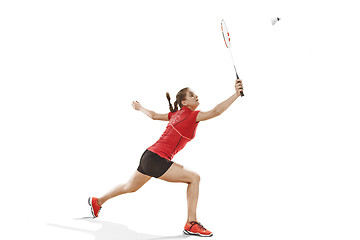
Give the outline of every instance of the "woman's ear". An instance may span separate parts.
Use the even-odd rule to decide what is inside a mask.
[[[186,106],[187,104],[188,103],[184,100],[181,101],[181,102],[183,106]]]

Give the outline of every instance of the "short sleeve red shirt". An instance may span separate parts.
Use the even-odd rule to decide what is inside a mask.
[[[150,147],[149,146],[148,150],[153,152],[166,159],[171,160],[175,154],[185,147],[185,145],[195,137],[196,129],[198,124],[199,123],[195,121],[199,111],[193,111],[186,107],[183,107],[182,109],[173,113],[171,112],[168,114],[169,122],[164,132],[158,141]]]

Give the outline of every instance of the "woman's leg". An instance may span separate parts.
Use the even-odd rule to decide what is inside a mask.
[[[151,179],[151,176],[146,175],[141,173],[137,170],[132,176],[127,183],[118,185],[112,190],[107,193],[103,196],[99,198],[98,199],[98,204],[101,205],[107,201],[108,200],[112,198],[122,194],[134,192],[141,188],[145,183]]]
[[[169,169],[160,177],[158,178],[169,182],[181,182],[186,183],[188,184],[187,193],[188,216],[188,222],[195,221],[197,221],[196,214],[196,213],[199,191],[200,176],[196,173],[185,169],[182,165],[175,163],[173,163]]]

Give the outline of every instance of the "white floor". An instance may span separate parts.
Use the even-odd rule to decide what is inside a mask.
[[[88,196],[98,196],[128,179],[137,167],[141,153],[160,137],[167,123],[153,121],[131,108],[131,102],[136,99],[149,109],[163,113],[169,112],[165,93],[169,91],[174,101],[176,92],[187,85],[200,97],[199,110],[209,110],[232,94],[235,76],[229,54],[223,43],[220,27],[221,18],[226,20],[231,36],[233,56],[245,88],[245,97],[239,99],[220,117],[199,124],[196,137],[173,160],[201,174],[198,220],[215,234],[211,239],[274,239],[278,240],[359,239],[360,128],[359,103],[360,74],[358,70],[360,53],[358,29],[360,19],[354,0],[331,4],[327,1],[164,1],[110,1],[94,2],[77,1],[31,1],[1,2],[0,7],[0,85],[1,239],[183,239],[182,230],[186,220],[186,185],[163,182],[154,178],[137,192],[113,199],[105,204],[98,219],[93,220],[87,201]],[[282,18],[274,26],[270,23],[273,17]]]

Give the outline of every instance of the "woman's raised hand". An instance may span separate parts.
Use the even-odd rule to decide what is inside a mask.
[[[235,88],[236,94],[237,96],[241,96],[241,91],[243,91],[243,89],[242,80],[238,79],[236,79],[235,84]]]
[[[134,109],[139,111],[141,107],[141,104],[137,101],[133,101],[132,104],[132,106]]]

